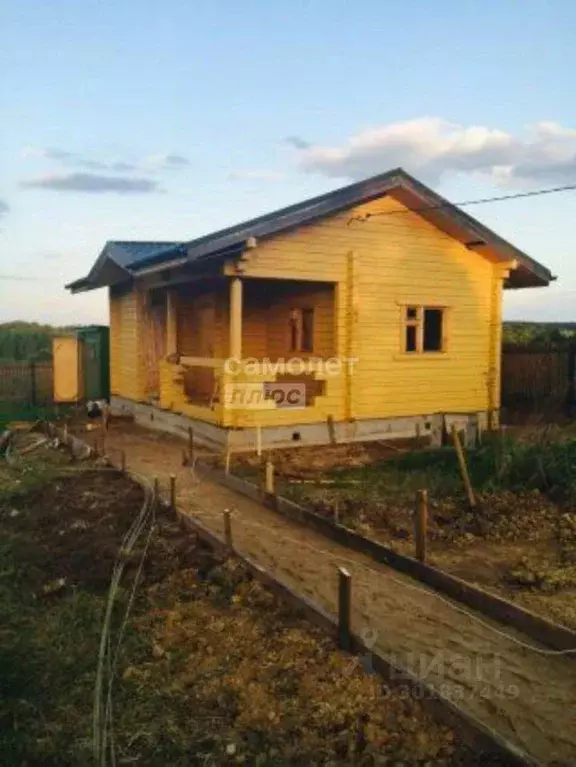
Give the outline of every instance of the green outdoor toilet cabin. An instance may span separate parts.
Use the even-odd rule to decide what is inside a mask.
[[[76,335],[79,341],[80,366],[83,382],[83,400],[94,400],[109,399],[110,393],[109,352],[109,326],[92,325],[76,329]]]

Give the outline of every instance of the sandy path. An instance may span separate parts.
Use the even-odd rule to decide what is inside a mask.
[[[500,633],[503,627],[468,610],[391,569],[282,518],[253,501],[209,481],[195,479],[190,469],[181,467],[182,441],[132,426],[112,427],[107,442],[113,460],[115,447],[126,450],[128,468],[148,476],[158,476],[162,487],[167,489],[169,473],[177,474],[178,506],[196,516],[215,531],[223,533],[222,511],[232,509],[234,546],[296,589],[335,613],[337,596],[335,565],[345,565],[353,575],[353,630],[402,667],[407,667],[457,702],[461,707],[544,764],[576,765],[576,662],[568,657],[527,650]],[[535,642],[511,630],[508,634],[533,646]]]

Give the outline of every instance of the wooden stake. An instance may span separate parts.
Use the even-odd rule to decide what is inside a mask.
[[[416,492],[416,497],[414,515],[414,535],[416,558],[421,562],[426,563],[426,557],[427,532],[428,516],[428,493],[426,489],[421,489]]]
[[[418,421],[415,426],[416,440],[416,448],[418,451],[421,447],[421,425]]]
[[[257,424],[256,429],[256,446],[257,456],[261,458],[262,452],[262,439],[261,426]]]
[[[231,517],[231,512],[227,508],[224,512],[224,533],[225,541],[227,546],[231,551],[233,548],[232,536]]]
[[[176,510],[176,476],[172,473],[170,476],[170,505],[172,510]]]
[[[469,505],[471,509],[475,509],[476,505],[476,500],[473,488],[469,476],[460,437],[455,423],[452,423],[451,429],[451,433],[458,460],[460,471],[465,488]]]
[[[275,484],[274,475],[274,465],[271,460],[267,460],[265,467],[265,492],[270,495],[274,495],[275,490],[274,489]]]
[[[120,460],[121,470],[124,474],[126,471],[126,454],[124,450],[120,450]]]
[[[182,466],[187,466],[188,464],[188,453],[186,449],[184,447],[182,450]]]
[[[194,460],[194,435],[193,428],[189,427],[188,431],[189,439],[189,464],[193,466]]]
[[[350,651],[351,647],[351,575],[344,567],[338,567],[339,581],[338,604],[338,643],[341,650]]]
[[[481,413],[477,413],[476,424],[476,444],[478,447],[482,445],[482,437],[483,437],[481,417]]]
[[[106,402],[102,408],[102,421],[103,427],[105,431],[108,431],[109,425],[109,406]]]
[[[335,429],[334,419],[333,415],[327,415],[327,424],[328,428],[329,440],[332,445],[336,445],[337,441]]]
[[[153,499],[154,507],[157,508],[159,504],[160,493],[159,492],[159,482],[158,477],[154,477],[153,482]]]
[[[230,469],[231,451],[227,448],[225,455],[225,472],[227,476],[230,472]]]

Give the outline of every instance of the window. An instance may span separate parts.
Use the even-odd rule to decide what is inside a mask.
[[[314,323],[314,310],[311,308],[293,308],[290,313],[290,321],[289,325],[290,331],[290,351],[295,352],[313,352]]]
[[[445,351],[444,327],[446,310],[442,308],[417,306],[408,306],[403,309],[404,315],[403,319],[404,335],[404,352],[409,353],[429,353]]]

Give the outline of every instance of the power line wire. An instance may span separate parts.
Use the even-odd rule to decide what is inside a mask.
[[[453,202],[448,201],[415,208],[407,208],[403,210],[384,211],[372,213],[368,213],[362,216],[353,217],[351,220],[365,220],[372,217],[402,214],[415,212],[416,213],[439,209],[448,207],[451,208],[498,202],[546,195],[570,191],[576,191],[576,184],[571,184],[558,187],[549,188],[498,196]]]

